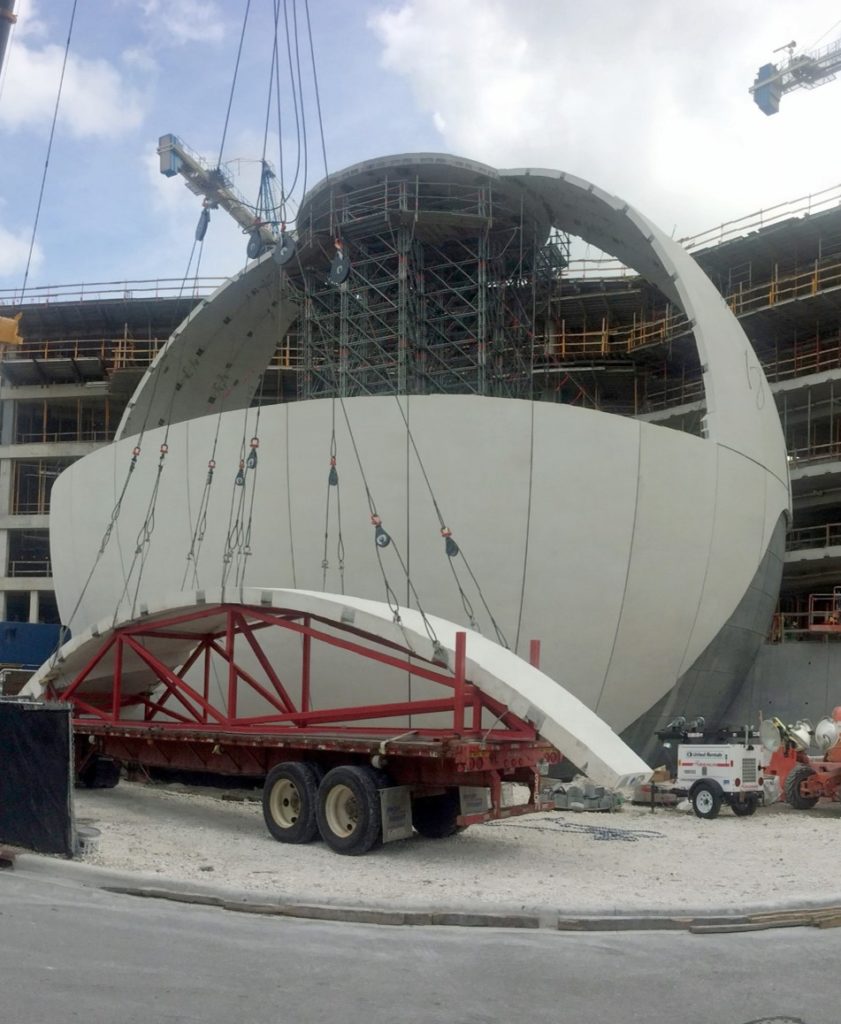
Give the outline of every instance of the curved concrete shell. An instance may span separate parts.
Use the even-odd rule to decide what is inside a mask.
[[[256,427],[256,413],[246,408],[266,359],[266,344],[237,346],[248,331],[284,330],[294,311],[278,285],[275,305],[246,300],[280,274],[267,256],[234,279],[186,323],[164,354],[171,368],[190,364],[178,348],[212,336],[236,367],[238,384],[227,392],[223,412],[207,416],[208,380],[181,373],[168,400],[170,426],[146,430],[136,469],[127,476],[141,409],[160,403],[162,358],[139,387],[116,443],[74,464],[54,486],[51,546],[60,611],[75,631],[108,615],[127,615],[149,596],[176,588],[215,585],[246,563],[245,584],[322,589],[327,459],[334,421],[342,499],[346,592],[377,600],[385,592],[381,564],[397,599],[406,604],[406,583],[395,548],[408,563],[417,595],[426,610],[461,623],[467,617],[450,569],[460,574],[483,632],[493,635],[491,623],[460,559],[447,560],[435,510],[405,429],[406,416],[440,509],[474,572],[488,606],[509,642],[542,639],[542,669],[642,747],[654,718],[682,710],[714,716],[726,708],[738,679],[739,664],[758,646],[775,601],[789,491],[783,434],[760,365],[738,323],[705,275],[683,250],[627,204],[559,171],[487,171],[544,210],[546,221],[615,255],[656,284],[692,321],[704,371],[707,406],[704,437],[570,406],[463,395],[423,395],[314,400],[263,408],[259,425],[260,446],[250,519],[250,557],[231,553],[231,511],[243,494],[233,481]],[[208,456],[216,442],[216,469],[199,561],[187,559],[206,488]],[[368,494],[395,544],[380,550],[373,545]],[[126,479],[130,479],[108,542],[99,556],[103,534]],[[327,589],[337,589],[336,569],[330,568]],[[169,449],[163,460],[156,454],[165,437]]]
[[[650,769],[598,716],[541,671],[494,642],[474,633],[466,646],[466,677],[484,692],[530,723],[597,783],[614,788],[631,788],[650,777]],[[170,615],[224,603],[292,611],[346,626],[381,639],[428,662],[455,664],[456,634],[463,627],[435,616],[424,616],[411,609],[404,610],[397,624],[389,604],[346,596],[296,590],[243,588],[221,588],[208,591],[179,593],[145,608],[142,619],[145,628]],[[25,695],[40,696],[48,681],[59,693],[98,653],[114,628],[126,625],[133,620],[104,621],[65,644],[52,664],[46,663],[26,686]],[[145,649],[173,669],[184,662],[200,636],[198,631],[175,641],[150,635],[143,640]],[[123,694],[149,693],[151,675],[145,662],[130,652],[122,652],[121,685]],[[104,657],[88,678],[80,695],[110,692],[114,661],[113,653]],[[215,619],[211,615],[201,620],[200,633],[224,629],[224,614]],[[346,685],[342,698],[346,707],[362,702],[366,696]],[[282,678],[288,678],[283,665],[274,664]],[[392,687],[405,685],[403,677],[390,682]],[[316,696],[325,680],[315,680]]]

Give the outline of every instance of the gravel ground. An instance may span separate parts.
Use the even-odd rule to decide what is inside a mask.
[[[471,827],[456,837],[438,841],[419,838],[390,844],[363,857],[339,857],[320,843],[292,846],[275,842],[266,831],[259,802],[254,798],[227,800],[217,791],[123,782],[114,790],[76,791],[76,821],[101,830],[98,848],[85,855],[86,862],[156,880],[205,883],[297,901],[403,907],[506,908],[576,912],[741,910],[797,900],[828,901],[841,894],[834,854],[841,823],[840,805],[822,802],[810,812],[796,812],[783,803],[761,809],[751,818],[737,819],[727,808],[713,822],[671,809],[625,806],[613,813],[553,812]]]

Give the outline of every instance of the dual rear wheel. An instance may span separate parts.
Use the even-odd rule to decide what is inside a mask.
[[[368,851],[381,840],[381,820],[379,790],[389,785],[388,779],[381,773],[367,766],[344,766],[335,768],[325,774],[318,766],[309,762],[288,762],[277,765],[269,772],[264,785],[262,802],[264,818],[269,831],[277,841],[295,844],[310,842],[319,836],[335,851],[349,855],[359,855]]]
[[[382,840],[382,823],[379,791],[392,784],[386,774],[366,765],[337,766],[325,774],[320,767],[310,762],[285,762],[272,768],[265,781],[262,801],[264,818],[269,832],[277,841],[295,844],[307,843],[320,836],[333,851],[347,855],[365,854]],[[421,836],[437,839],[452,836],[463,829],[456,821],[460,810],[458,788],[453,788],[434,796],[415,798],[412,807],[414,827]]]

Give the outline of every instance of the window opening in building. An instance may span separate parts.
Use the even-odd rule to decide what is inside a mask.
[[[9,530],[8,576],[13,577],[51,576],[51,567],[49,545],[49,530]]]

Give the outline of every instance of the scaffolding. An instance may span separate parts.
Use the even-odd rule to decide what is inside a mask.
[[[299,397],[446,393],[531,397],[536,347],[543,344],[551,301],[560,289],[561,273],[569,258],[569,238],[549,229],[544,216],[492,175],[470,174],[442,161],[421,169],[384,166],[376,172],[324,184],[302,207],[298,220],[298,242],[301,252],[299,285],[304,295],[304,314],[292,345],[300,359]],[[353,268],[344,282],[326,271],[331,252]]]

